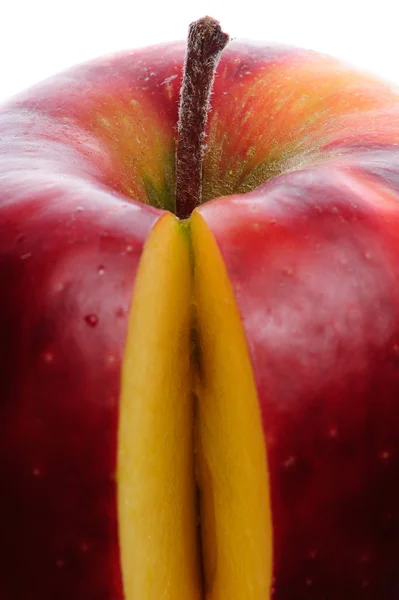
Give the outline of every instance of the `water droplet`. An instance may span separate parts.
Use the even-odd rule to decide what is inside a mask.
[[[54,353],[50,351],[45,351],[42,356],[45,363],[50,364],[54,362]]]
[[[98,268],[98,273],[100,276],[104,275],[105,271],[105,267],[102,265],[101,264]]]
[[[95,314],[89,314],[84,317],[85,322],[91,327],[93,328],[97,326],[99,320],[97,315]]]
[[[296,462],[296,457],[292,455],[291,455],[284,461],[283,462],[283,467],[287,469],[293,468]]]
[[[20,257],[21,260],[24,261],[30,258],[31,258],[32,254],[31,252],[27,252],[27,253],[22,254]]]
[[[107,357],[107,364],[110,366],[114,365],[116,361],[116,359],[115,355],[111,354],[110,353]]]
[[[333,426],[329,429],[328,433],[328,437],[333,439],[337,438],[338,435],[338,431],[336,427],[334,426]]]
[[[77,206],[76,208],[76,212],[82,212],[84,211],[84,207],[82,206]]]
[[[131,245],[127,245],[129,246],[126,246],[126,252],[128,253],[132,252],[133,249]]]
[[[42,474],[41,469],[37,467],[34,467],[32,470],[32,475],[37,478],[41,476]]]
[[[388,450],[384,450],[379,453],[379,458],[382,460],[380,461],[386,462],[390,457],[390,452]]]
[[[82,553],[87,553],[89,551],[90,547],[90,545],[85,541],[81,541],[79,545],[80,549]]]

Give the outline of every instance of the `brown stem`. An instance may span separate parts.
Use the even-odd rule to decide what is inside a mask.
[[[229,36],[222,31],[218,21],[206,16],[191,24],[189,29],[186,54],[180,100],[176,156],[176,215],[182,219],[189,217],[195,207],[201,203],[202,197],[202,167],[204,148],[205,130],[209,109],[209,103],[215,71],[222,52],[229,40]]]

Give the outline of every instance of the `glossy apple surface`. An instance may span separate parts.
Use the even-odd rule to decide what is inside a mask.
[[[212,196],[225,196],[198,209],[215,237],[225,265],[244,328],[258,396],[267,454],[271,505],[273,598],[394,598],[399,585],[397,573],[399,488],[397,483],[399,414],[396,403],[399,388],[398,359],[399,312],[398,245],[399,239],[398,180],[398,100],[387,87],[352,73],[323,56],[278,48],[250,49],[222,59],[215,83],[205,168],[208,179],[203,188]],[[228,400],[212,412],[205,401],[202,431],[209,449],[207,481],[222,477],[215,464],[214,448],[228,456],[231,441],[220,420],[213,440],[208,431],[211,423],[230,408]],[[215,523],[223,523],[228,501],[219,504],[206,498],[203,515],[216,511]],[[241,516],[229,516],[229,526],[239,528]],[[249,193],[244,193],[261,179],[268,180]],[[215,526],[215,539],[224,537],[222,528]],[[209,587],[218,587],[218,578],[210,577]],[[249,588],[236,596],[251,598]],[[241,543],[249,553],[250,543],[242,537]]]
[[[203,171],[204,205],[197,210],[211,237],[193,227],[194,311],[198,311],[197,351],[191,360],[198,399],[196,422],[198,453],[205,596],[210,599],[289,600],[395,599],[399,588],[398,458],[399,326],[398,97],[390,86],[310,51],[233,41],[223,53],[215,78]],[[2,481],[1,592],[5,600],[45,599],[136,600],[134,582],[139,556],[131,567],[133,583],[126,584],[129,561],[121,561],[121,539],[139,539],[137,529],[121,536],[120,477],[120,402],[126,395],[127,367],[135,344],[126,342],[128,329],[145,337],[134,323],[136,288],[144,289],[147,275],[137,275],[148,241],[167,211],[174,211],[174,150],[184,44],[174,44],[108,57],[74,68],[9,101],[0,111],[0,363],[1,375],[0,474]],[[160,582],[165,598],[198,598],[198,582],[190,559],[181,568],[187,587]],[[191,528],[174,514],[169,520],[180,549],[194,545],[195,518]],[[154,366],[167,357],[166,332],[152,340]],[[156,288],[162,266],[155,267],[153,279],[160,309],[173,303],[172,295]],[[160,588],[149,586],[145,597],[158,600]],[[152,564],[146,582],[156,579],[160,572]],[[148,481],[158,478],[161,462],[148,474]],[[152,439],[151,451],[163,453],[162,444]],[[162,525],[154,535],[163,549]],[[183,338],[190,337],[189,325],[182,321]]]
[[[121,364],[125,342],[128,314],[139,260],[148,234],[161,214],[151,206],[129,201],[125,190],[132,188],[136,199],[141,200],[147,184],[151,198],[158,185],[166,195],[167,154],[173,162],[173,128],[177,113],[164,80],[180,67],[182,51],[171,49],[159,59],[154,51],[142,61],[129,54],[75,69],[35,88],[4,106],[0,115],[1,160],[1,197],[0,285],[4,292],[0,299],[1,413],[1,477],[4,483],[1,505],[5,517],[1,542],[3,595],[5,599],[50,598],[66,599],[87,597],[106,600],[123,597],[118,540],[116,481],[117,435]],[[158,61],[156,84],[144,80]],[[137,147],[142,137],[141,151],[123,148],[132,140]],[[152,101],[153,85],[162,92]],[[147,132],[142,132],[143,123],[150,123]]]
[[[396,560],[398,539],[397,435],[399,424],[397,407],[398,381],[399,292],[398,275],[398,215],[393,215],[385,193],[362,196],[355,176],[326,166],[287,175],[248,195],[245,204],[231,206],[231,198],[203,208],[203,215],[218,241],[236,297],[248,343],[260,405],[268,458],[273,521],[275,593],[276,598],[290,598],[295,588],[300,598],[327,598],[352,597],[393,597],[397,584]]]

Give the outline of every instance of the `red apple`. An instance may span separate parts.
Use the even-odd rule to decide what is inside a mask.
[[[1,600],[180,600],[350,600],[396,600],[399,590],[399,240],[399,97],[392,87],[323,55],[288,47],[235,41],[226,46],[217,68],[206,128],[206,145],[202,168],[202,202],[188,220],[176,220],[175,167],[176,132],[185,48],[179,43],[119,54],[73,68],[8,101],[0,111],[0,347],[1,383],[0,458],[2,532],[0,544]],[[200,495],[200,514],[197,518],[196,485]]]

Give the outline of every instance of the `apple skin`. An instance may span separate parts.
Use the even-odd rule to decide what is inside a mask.
[[[398,391],[398,304],[396,150],[399,128],[397,98],[388,86],[356,74],[331,59],[303,50],[233,42],[222,56],[215,82],[204,167],[204,199],[250,191],[269,176],[281,176],[250,193],[209,203],[200,209],[215,235],[224,258],[240,310],[251,355],[263,418],[270,465],[275,543],[275,596],[279,599],[301,598],[330,600],[360,597],[392,600],[399,590],[395,557],[399,555],[397,462],[399,425],[395,399]],[[132,289],[144,241],[162,211],[142,203],[173,210],[174,137],[185,44],[173,44],[102,59],[70,70],[13,99],[0,111],[0,290],[1,446],[0,476],[4,484],[0,502],[3,524],[0,550],[3,600],[86,598],[96,600],[122,599],[115,503],[115,465],[120,366]],[[306,166],[303,172],[280,174]]]
[[[203,201],[239,193],[244,194],[268,180],[288,171],[301,169],[310,164],[327,160],[331,155],[344,152],[353,154],[356,150],[374,150],[397,143],[399,135],[398,96],[391,86],[329,57],[308,50],[274,45],[269,46],[246,43],[238,40],[231,43],[224,52],[217,70],[211,101],[212,108],[207,129],[207,145],[204,162]]]
[[[138,263],[149,231],[163,213],[154,207],[132,201],[120,191],[123,167],[115,168],[114,150],[88,121],[102,122],[93,108],[102,96],[112,105],[122,102],[119,88],[135,90],[144,104],[152,96],[139,86],[144,67],[128,55],[81,67],[39,86],[5,106],[0,113],[0,266],[0,376],[1,380],[0,475],[3,484],[0,505],[3,516],[0,550],[2,600],[91,598],[97,600],[122,599],[116,501],[116,463],[120,370],[126,336],[127,320]],[[173,105],[168,120],[162,107],[162,96],[157,96],[164,129],[173,129],[177,108]],[[125,79],[132,77],[130,89]],[[167,61],[168,74],[173,66]],[[165,79],[160,68],[158,76]]]
[[[227,197],[200,207],[201,213],[214,234],[221,250],[242,318],[260,402],[269,466],[274,538],[274,599],[395,598],[399,589],[398,559],[399,553],[399,405],[399,207],[394,206],[392,195],[399,190],[368,181],[372,167],[358,172],[341,161],[336,165],[322,165],[278,177],[242,198]],[[393,158],[391,176],[397,168]]]
[[[206,194],[223,196],[198,208],[215,237],[225,263],[245,331],[260,404],[269,466],[273,531],[273,599],[340,600],[352,598],[392,600],[399,594],[399,480],[399,358],[399,109],[398,96],[386,86],[317,54],[278,48],[250,49],[228,59],[223,56],[216,79],[209,126],[209,149],[205,160]],[[267,181],[248,193],[244,193],[258,175]],[[264,115],[262,127],[255,116]],[[222,75],[231,80],[228,88]]]
[[[0,353],[2,390],[0,451],[2,457],[0,469],[4,490],[0,506],[6,518],[2,528],[2,580],[5,598],[73,597],[122,598],[117,536],[115,468],[120,368],[133,283],[144,240],[156,217],[152,210],[139,211],[96,190],[81,195],[80,201],[66,190],[55,203],[44,193],[23,203],[11,204],[6,214],[7,227],[2,227],[0,283],[2,287],[0,333],[2,341]],[[81,202],[84,212],[76,208]]]

